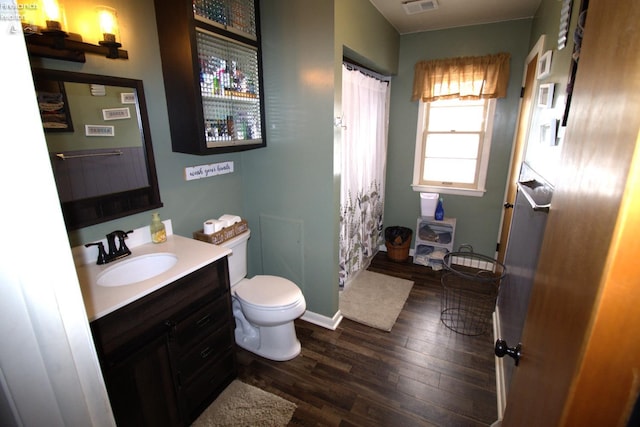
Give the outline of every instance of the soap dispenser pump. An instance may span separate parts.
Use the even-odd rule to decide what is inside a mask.
[[[166,236],[166,232],[165,227],[160,218],[158,213],[153,213],[150,228],[151,235],[151,239],[153,243],[161,243],[166,242],[167,237]]]

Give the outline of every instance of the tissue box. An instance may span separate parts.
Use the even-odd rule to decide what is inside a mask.
[[[240,222],[237,222],[228,227],[226,227],[219,231],[212,234],[205,234],[202,229],[197,231],[193,231],[193,238],[197,240],[203,241],[209,243],[218,245],[239,235],[247,231],[248,231],[248,224],[246,220],[240,220]]]
[[[439,199],[439,193],[420,193],[421,209],[421,216],[426,217],[434,217],[436,206],[437,208],[437,203]]]

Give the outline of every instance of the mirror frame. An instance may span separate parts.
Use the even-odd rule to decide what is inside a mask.
[[[161,202],[150,130],[142,80],[48,69],[34,68],[32,74],[36,87],[38,81],[55,80],[53,81],[97,84],[135,89],[137,94],[138,122],[144,148],[149,186],[142,188],[61,203],[62,210],[66,226],[68,231],[74,230],[120,218],[142,212],[159,208],[163,206]]]

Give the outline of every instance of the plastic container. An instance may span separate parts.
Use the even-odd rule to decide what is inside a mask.
[[[153,213],[150,228],[151,235],[151,239],[153,243],[161,243],[166,242],[167,239],[165,226],[160,219],[159,213]]]
[[[439,199],[439,193],[420,193],[421,209],[421,216],[426,217],[434,217],[435,213],[436,206]]]

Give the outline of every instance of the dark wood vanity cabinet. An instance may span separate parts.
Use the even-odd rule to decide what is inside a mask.
[[[91,323],[91,327],[115,418],[118,426],[186,426],[191,424],[197,417],[238,374],[233,333],[235,325],[231,309],[227,261],[225,257],[174,282]]]

